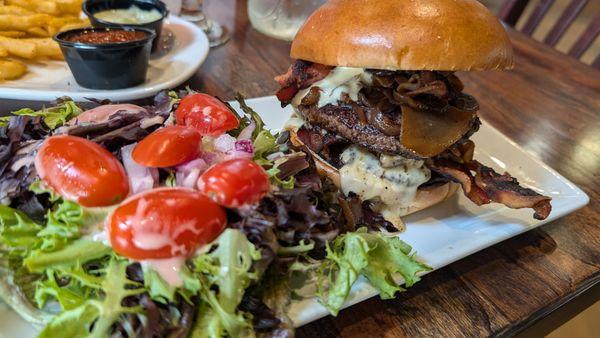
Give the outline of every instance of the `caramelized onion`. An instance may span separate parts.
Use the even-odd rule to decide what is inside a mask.
[[[405,94],[412,97],[416,95],[423,94],[429,94],[440,97],[444,97],[448,94],[448,90],[444,82],[439,80],[434,80],[436,81],[432,81],[426,85],[415,90],[411,91]]]
[[[320,88],[315,86],[311,88],[307,94],[302,98],[301,103],[302,105],[306,105],[308,106],[314,104],[318,102],[320,97]]]
[[[472,121],[475,116],[473,113],[461,110],[450,106],[442,112],[420,110],[416,110],[408,106],[402,106],[402,131],[400,139],[403,145],[417,154],[423,157],[432,157],[439,154],[460,139],[469,129]]]
[[[394,83],[394,81],[389,77],[381,76],[377,76],[377,74],[374,78],[376,84],[382,87],[388,88],[392,86]]]
[[[380,111],[375,112],[377,113],[372,114],[370,122],[374,126],[380,131],[384,134],[390,136],[396,136],[400,135],[402,130],[401,127],[401,123],[400,119],[395,120],[390,117],[386,114]]]
[[[479,104],[474,97],[468,94],[463,93],[459,93],[457,97],[452,102],[453,106],[454,106],[460,110],[468,111],[471,112],[475,112],[479,110]]]
[[[455,75],[456,74],[450,73],[446,78],[447,81],[452,88],[457,92],[462,92],[462,91],[464,88],[464,86],[460,79]]]

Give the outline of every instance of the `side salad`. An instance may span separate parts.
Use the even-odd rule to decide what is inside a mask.
[[[362,275],[388,299],[419,280],[418,274],[431,268],[417,260],[410,246],[386,231],[381,232],[380,218],[364,216],[359,223],[349,217],[350,201],[328,180],[319,176],[309,158],[290,144],[288,132],[274,133],[266,128],[261,118],[238,97],[241,113],[213,96],[189,91],[159,93],[152,106],[105,103],[85,111],[66,97],[41,110],[22,109],[0,119],[0,297],[40,331],[39,337],[293,337],[293,324],[285,312],[293,297],[316,297],[335,316],[341,309],[355,280]],[[297,285],[311,282],[317,285],[313,294],[299,294]]]

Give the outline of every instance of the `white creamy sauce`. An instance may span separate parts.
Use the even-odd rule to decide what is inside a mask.
[[[359,91],[366,85],[370,85],[372,81],[372,75],[363,68],[341,67],[336,67],[323,79],[314,83],[309,87],[298,92],[292,101],[292,106],[297,107],[312,87],[319,87],[320,93],[318,108],[329,104],[335,104],[340,100],[343,93],[347,93],[352,100],[357,101]]]
[[[376,203],[376,211],[381,213],[383,218],[400,228],[404,228],[400,216],[410,205],[415,198],[418,186],[428,181],[431,174],[429,169],[425,167],[423,161],[397,157],[393,158],[395,166],[389,167],[383,167],[379,159],[368,151],[356,145],[352,145],[343,152],[340,158],[344,165],[340,169],[341,187],[343,192],[347,195],[351,192],[359,196],[362,201],[372,200]]]
[[[180,274],[181,269],[185,261],[185,257],[181,256],[176,256],[176,257],[164,259],[150,259],[142,261],[143,268],[150,268],[157,272],[167,283],[174,287],[179,287],[183,286],[183,282],[182,278]]]
[[[143,24],[152,22],[158,20],[162,18],[162,14],[158,10],[154,9],[150,10],[144,10],[135,5],[125,9],[113,9],[101,11],[93,14],[95,18],[108,22],[120,24]]]

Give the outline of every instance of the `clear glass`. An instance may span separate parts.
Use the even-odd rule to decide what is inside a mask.
[[[166,5],[170,13],[171,14],[177,16],[179,15],[181,10],[182,4],[182,0],[162,0]]]
[[[221,45],[225,43],[229,40],[229,34],[227,28],[212,20],[206,16],[203,10],[204,0],[182,0],[182,4],[181,8],[180,17],[185,20],[192,22],[201,27],[208,37],[210,46],[213,47]]]
[[[250,21],[253,27],[260,32],[266,35],[279,39],[291,41],[299,29],[313,11],[326,1],[324,0],[248,0],[248,12]]]

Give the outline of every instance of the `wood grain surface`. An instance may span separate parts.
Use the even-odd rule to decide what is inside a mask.
[[[568,216],[479,252],[428,275],[420,282],[394,300],[384,301],[374,298],[342,311],[337,318],[327,317],[298,329],[298,337],[307,337],[492,336],[513,335],[532,325],[578,295],[599,283],[600,274],[600,72],[514,31],[510,31],[516,54],[516,69],[508,72],[476,72],[459,74],[466,86],[465,92],[475,95],[481,105],[480,116],[535,156],[543,161],[583,189],[592,199],[588,206]],[[252,29],[248,20],[245,0],[208,0],[208,15],[230,28],[232,35],[231,42],[212,51],[200,71],[186,84],[195,89],[229,99],[238,91],[249,97],[272,95],[278,87],[272,77],[285,71],[290,63],[289,43],[269,38]],[[8,103],[0,100],[0,106]]]

